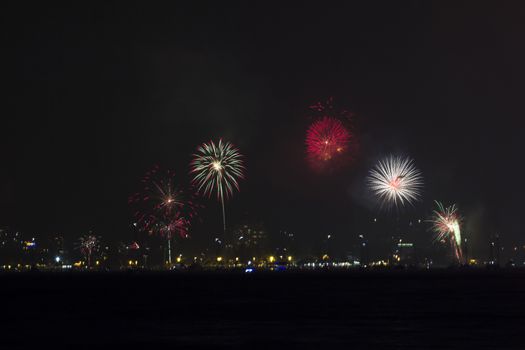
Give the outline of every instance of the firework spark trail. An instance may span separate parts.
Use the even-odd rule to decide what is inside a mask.
[[[238,180],[244,178],[243,172],[245,168],[243,164],[242,156],[236,148],[230,143],[220,139],[217,145],[212,141],[205,143],[198,147],[197,151],[190,165],[191,168],[190,173],[194,176],[192,183],[196,186],[197,191],[209,196],[216,191],[217,198],[222,205],[223,223],[224,232],[226,230],[225,211],[224,200],[233,195],[234,189],[240,190]]]
[[[442,203],[435,201],[438,209],[433,211],[433,215],[430,221],[432,224],[432,229],[436,234],[436,240],[441,241],[449,240],[451,244],[458,262],[462,263],[461,234],[460,225],[461,221],[461,217],[459,216],[457,208],[455,204],[445,207]]]
[[[389,156],[379,161],[371,170],[367,178],[368,188],[379,198],[381,205],[394,206],[403,206],[406,204],[412,204],[420,199],[423,186],[423,180],[421,172],[417,169],[412,159],[407,157],[393,156]]]

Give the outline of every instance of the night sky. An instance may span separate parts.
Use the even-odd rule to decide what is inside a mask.
[[[154,164],[177,171],[182,183],[187,182],[190,157],[199,143],[221,137],[234,143],[246,157],[247,172],[240,191],[227,203],[227,221],[233,226],[245,220],[262,222],[272,233],[282,229],[294,231],[307,247],[329,232],[338,235],[343,243],[352,244],[359,233],[366,231],[372,218],[428,219],[434,199],[458,204],[476,252],[486,255],[488,235],[499,232],[505,245],[523,244],[523,201],[525,186],[521,186],[525,133],[522,127],[525,68],[525,8],[517,2],[468,2],[372,1],[350,4],[319,2],[315,5],[261,2],[257,5],[190,1],[163,7],[147,2],[95,3],[79,2],[63,7],[22,4],[2,5],[4,74],[1,135],[2,167],[0,174],[0,225],[44,235],[61,233],[72,240],[91,229],[109,241],[129,240],[132,212],[127,203],[128,196],[141,188],[140,179]],[[333,96],[336,105],[352,110],[360,151],[354,164],[331,174],[319,174],[309,169],[305,156],[304,136],[309,123],[308,106]],[[379,212],[363,186],[367,170],[383,155],[399,152],[413,157],[425,176],[424,201],[399,213]],[[209,238],[221,230],[220,208],[215,200],[202,200],[205,205],[191,235],[198,239]]]

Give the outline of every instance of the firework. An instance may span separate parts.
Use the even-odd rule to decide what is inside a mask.
[[[148,232],[150,234],[158,234],[170,241],[177,234],[184,238],[188,236],[188,232],[192,218],[195,216],[197,207],[190,194],[175,185],[174,177],[174,173],[168,170],[164,172],[160,170],[156,165],[151,171],[147,172],[142,181],[144,187],[142,191],[130,197],[129,203],[138,207],[135,213],[136,226],[142,231]]]
[[[454,251],[455,255],[459,262],[462,261],[461,238],[461,229],[460,231],[461,218],[458,213],[457,206],[454,204],[445,208],[442,203],[435,201],[438,209],[433,211],[433,215],[430,221],[432,224],[432,229],[436,234],[436,241],[444,241],[449,240]]]
[[[379,161],[371,170],[367,178],[368,187],[378,198],[383,206],[403,206],[408,203],[411,204],[420,199],[423,185],[423,180],[421,172],[417,169],[412,159],[407,157],[393,156],[389,156]]]
[[[220,201],[222,206],[223,222],[224,232],[226,229],[224,200],[233,194],[234,189],[239,190],[238,180],[244,178],[243,172],[245,168],[243,164],[242,156],[236,148],[229,142],[223,142],[221,138],[217,145],[212,141],[205,143],[198,147],[197,151],[190,165],[191,167],[190,173],[194,176],[192,182],[196,187],[197,191],[209,196],[215,192],[218,200]]]
[[[172,239],[177,235],[183,238],[187,238],[191,222],[195,215],[197,206],[193,200],[190,192],[187,193],[175,185],[174,173],[169,170],[162,172],[157,165],[153,169],[146,174],[142,181],[144,185],[142,192],[137,193],[130,197],[129,203],[139,207],[135,213],[136,227],[140,230],[152,234],[156,234],[165,239],[167,243],[168,259],[168,264],[171,265],[171,249]]]
[[[326,102],[319,102],[309,107],[310,111],[313,111],[314,119],[307,130],[305,143],[307,158],[310,164],[314,169],[321,170],[332,169],[337,166],[343,165],[352,160],[357,147],[353,133],[351,131],[351,124],[352,114],[345,110],[339,110],[333,107],[333,98],[329,98]]]
[[[313,161],[328,161],[337,156],[344,154],[348,147],[351,136],[341,121],[330,117],[323,117],[322,119],[318,120],[311,124],[307,131],[306,141],[308,158]]]
[[[79,241],[78,248],[85,259],[87,263],[87,266],[90,267],[91,265],[91,257],[93,253],[99,250],[99,241],[97,237],[93,235],[89,234],[90,235],[85,235],[79,238]]]

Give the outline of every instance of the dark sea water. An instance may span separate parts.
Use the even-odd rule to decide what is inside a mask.
[[[0,275],[0,292],[2,304],[0,349],[46,348],[91,349],[109,348],[140,349],[226,349],[237,348],[250,349],[295,348],[342,349],[525,349],[525,271],[496,271],[367,272],[281,273],[255,274],[231,273],[157,273],[57,274],[35,273]]]

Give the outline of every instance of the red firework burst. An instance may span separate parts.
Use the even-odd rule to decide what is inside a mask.
[[[347,153],[351,138],[351,134],[345,127],[342,122],[334,118],[325,116],[311,124],[307,131],[306,140],[308,158],[316,163],[329,161],[337,157]]]
[[[164,173],[160,171],[159,167],[155,166],[151,171],[147,172],[142,181],[144,188],[142,192],[139,192],[131,196],[128,201],[132,205],[138,208],[135,213],[136,226],[142,231],[152,234],[157,234],[167,239],[171,239],[176,233],[183,238],[188,237],[188,232],[192,218],[196,215],[196,210],[197,206],[193,200],[191,194],[186,193],[175,185],[174,174],[169,170]]]
[[[316,170],[334,170],[339,167],[347,164],[354,159],[358,146],[352,130],[353,113],[343,109],[335,108],[333,98],[331,97],[325,102],[319,102],[309,107],[313,115],[314,120],[307,130],[306,139],[306,153],[311,166]]]

